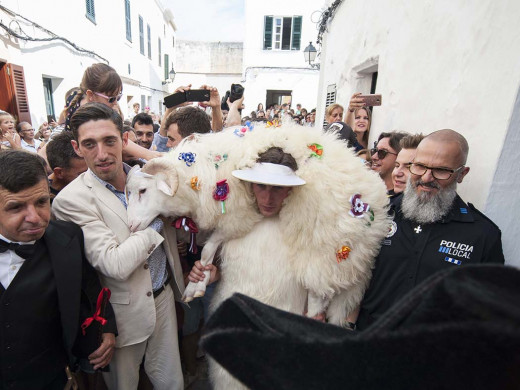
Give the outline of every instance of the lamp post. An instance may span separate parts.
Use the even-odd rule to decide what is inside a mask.
[[[312,42],[309,42],[309,44],[304,50],[304,58],[307,63],[313,68],[320,69],[320,65],[319,64],[315,64],[313,63],[316,58],[317,54],[317,50],[316,49],[312,44]]]
[[[162,85],[169,84],[167,83],[172,83],[174,81],[176,73],[174,70],[173,65],[172,66],[172,67],[168,74],[169,76],[169,78],[162,82]]]

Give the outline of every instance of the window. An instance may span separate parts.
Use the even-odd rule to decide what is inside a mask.
[[[50,78],[47,78],[43,77],[43,85],[45,101],[47,115],[51,115],[55,118],[55,113],[53,99],[52,92],[53,94],[52,81]]]
[[[95,23],[95,17],[94,0],[86,0],[86,17],[91,21],[94,23]]]
[[[164,80],[168,80],[169,78],[169,56],[168,54],[164,54]]]
[[[143,19],[140,15],[139,17],[139,27],[140,45],[140,53],[144,55],[145,54],[144,47],[144,24]]]
[[[150,26],[148,23],[147,28],[147,40],[148,54],[148,58],[151,59],[151,33]]]
[[[31,123],[31,117],[30,113],[23,67],[3,62],[0,61],[0,89],[3,93],[0,93],[0,107],[4,110],[9,112],[15,116],[19,121],[26,121]]]
[[[126,39],[131,42],[132,41],[131,30],[131,24],[130,5],[130,0],[124,0],[125,2],[125,17],[126,35]]]
[[[327,91],[325,105],[325,109],[332,104],[336,103],[336,97],[337,89],[336,84],[332,84],[327,86]],[[323,128],[325,128],[328,124],[324,118],[323,124]]]
[[[158,65],[161,66],[162,62],[162,52],[161,43],[161,39],[159,36],[158,41]]]
[[[287,17],[275,16],[264,16],[264,44],[263,46],[264,50],[294,50],[299,51],[300,49],[302,24],[302,17],[300,16]]]

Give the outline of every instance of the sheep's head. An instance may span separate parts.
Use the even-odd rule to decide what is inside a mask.
[[[167,208],[177,191],[178,185],[178,178],[176,168],[169,162],[162,159],[153,159],[142,170],[137,166],[133,167],[127,177],[126,189],[128,198],[127,214],[129,227],[132,232],[145,229],[158,215],[168,216],[172,215],[172,211]]]

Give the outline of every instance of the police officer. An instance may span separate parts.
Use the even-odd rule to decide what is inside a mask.
[[[410,167],[411,175],[403,195],[397,198],[390,208],[394,216],[389,231],[378,256],[370,285],[362,302],[357,322],[357,329],[364,329],[376,320],[398,300],[415,286],[437,271],[448,268],[478,263],[504,263],[500,230],[495,224],[471,205],[466,204],[456,193],[457,183],[461,183],[470,169],[465,166],[469,149],[466,139],[455,131],[446,129],[434,132],[421,141],[417,149],[416,157]]]

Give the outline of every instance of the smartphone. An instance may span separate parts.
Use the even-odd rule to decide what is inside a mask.
[[[164,100],[163,104],[168,108],[176,106],[181,104],[187,101],[185,92],[178,92],[165,97]]]
[[[200,89],[198,90],[188,90],[185,92],[186,96],[186,101],[193,102],[200,102],[209,101],[210,99],[210,91],[205,89]]]
[[[371,94],[367,95],[360,95],[357,97],[363,99],[364,102],[366,106],[381,106],[382,102],[382,98],[381,94]]]
[[[47,123],[50,124],[53,122],[55,122],[55,119],[53,115],[47,115]]]

